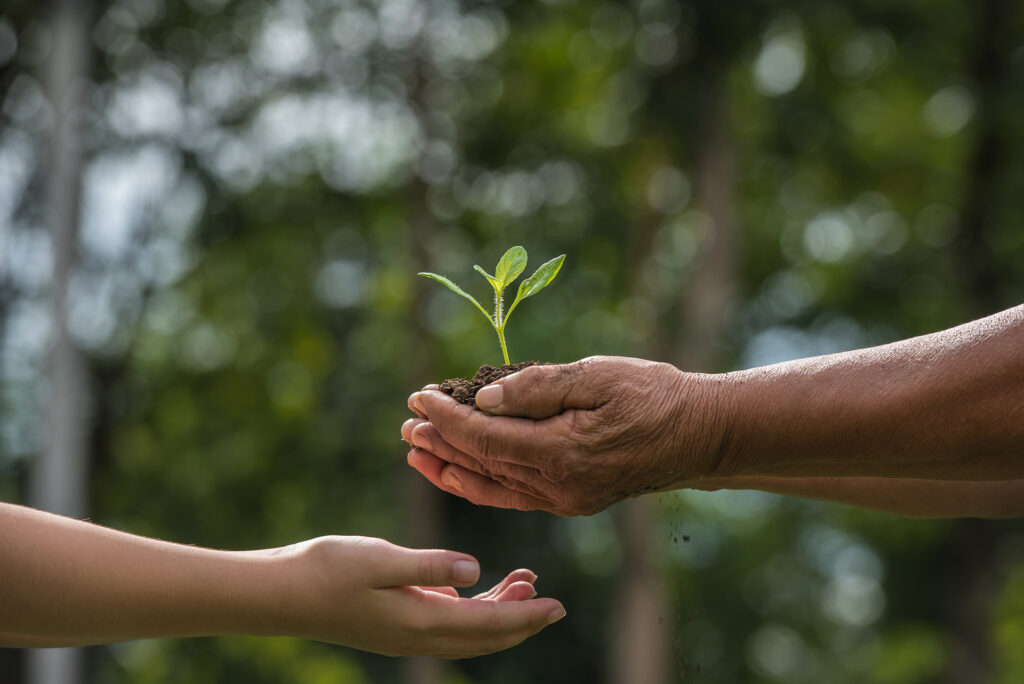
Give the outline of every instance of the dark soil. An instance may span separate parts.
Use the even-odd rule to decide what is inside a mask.
[[[538,361],[526,361],[498,367],[487,365],[482,365],[472,379],[458,378],[450,378],[441,383],[440,390],[462,403],[476,408],[475,395],[479,389],[499,379],[530,366],[539,365]]]

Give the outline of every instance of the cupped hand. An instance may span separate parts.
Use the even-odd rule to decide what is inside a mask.
[[[293,592],[300,599],[289,609],[297,623],[289,633],[387,655],[399,656],[422,655],[443,658],[463,658],[486,654],[514,646],[565,615],[564,607],[552,598],[535,598],[535,573],[526,569],[515,570],[492,588],[471,598],[461,598],[455,587],[469,587],[478,581],[480,569],[474,557],[453,551],[407,549],[376,538],[335,536],[318,538],[292,548],[302,575]]]
[[[419,416],[405,422],[401,435],[413,447],[408,462],[436,486],[479,504],[526,510],[540,509],[562,515],[593,514],[629,496],[679,487],[687,482],[717,474],[725,431],[714,376],[684,373],[667,364],[622,357],[593,357],[569,364],[529,367],[481,389],[476,398],[479,412],[431,388],[410,395],[409,406]]]

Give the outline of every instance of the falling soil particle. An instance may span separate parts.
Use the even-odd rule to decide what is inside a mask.
[[[538,361],[527,361],[498,367],[487,365],[482,365],[472,379],[458,378],[451,378],[444,381],[440,386],[440,391],[452,396],[455,400],[472,407],[476,408],[475,395],[479,389],[499,379],[530,366],[539,365]]]

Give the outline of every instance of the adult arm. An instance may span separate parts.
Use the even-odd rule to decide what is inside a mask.
[[[728,374],[724,390],[733,397],[731,424],[723,446],[720,473],[731,475],[822,475],[903,477],[948,480],[1002,480],[1024,478],[1024,305],[993,316],[941,332],[878,347],[801,360]]]
[[[145,538],[19,506],[0,503],[0,639],[0,645],[31,647],[82,645],[148,637],[176,637],[230,634],[295,636],[341,644],[385,654],[460,657],[483,654],[515,645],[565,613],[553,599],[532,599],[534,574],[527,570],[513,571],[501,584],[474,599],[460,598],[452,586],[470,586],[478,580],[479,566],[471,556],[451,551],[406,549],[378,539],[359,537],[324,537],[277,549],[235,552],[198,548]]]
[[[471,491],[478,502],[520,508],[540,508],[562,514],[592,513],[628,496],[689,486],[704,479],[853,477],[959,481],[1024,479],[1024,305],[956,328],[887,345],[720,375],[686,374],[668,365],[613,357],[596,357],[567,365],[530,367],[481,390],[476,402],[492,416],[459,405],[435,390],[410,396],[410,407],[420,415],[403,426],[403,433],[416,449],[409,462],[450,491]]]

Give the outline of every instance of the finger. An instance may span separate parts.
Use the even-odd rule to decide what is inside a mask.
[[[570,364],[531,366],[501,379],[479,390],[476,396],[476,403],[479,408],[493,415],[516,416],[538,419],[554,416],[569,408],[588,409],[596,408],[605,401],[602,390],[605,383],[597,372],[591,371],[595,366],[606,361],[605,357],[593,357]]]
[[[426,592],[430,592],[452,597],[457,599],[459,596],[458,592],[452,587],[445,586],[429,587],[420,586],[420,589]]]
[[[440,392],[431,391],[418,394],[415,400],[429,417],[431,423],[448,444],[470,456],[486,467],[491,460],[497,460],[524,465],[532,465],[540,459],[548,460],[564,449],[563,431],[552,429],[558,424],[551,421],[537,421],[525,418],[491,416],[460,403]]]
[[[431,454],[445,462],[454,462],[460,465],[485,475],[491,474],[484,466],[466,454],[456,449],[443,440],[435,427],[429,421],[419,421],[414,425],[410,425],[408,431],[409,437],[408,442],[415,448]],[[405,433],[405,426],[403,426],[403,436]]]
[[[478,637],[474,636],[451,636],[443,638],[436,644],[432,657],[447,659],[456,659],[467,658],[485,655],[504,650],[515,646],[544,629],[548,625],[544,624],[537,627],[532,627],[514,632],[495,636]]]
[[[375,546],[371,560],[373,581],[377,587],[410,586],[471,586],[479,580],[480,567],[476,559],[467,554],[445,550],[423,549],[410,549],[392,544]]]
[[[568,515],[552,502],[535,496],[511,489],[504,484],[453,464],[446,464],[441,469],[439,476],[444,490],[452,492],[475,504],[522,511],[537,510],[544,510],[561,515]]]
[[[407,462],[436,487],[451,494],[458,496],[462,496],[459,491],[444,483],[441,477],[441,472],[447,463],[430,453],[418,448],[411,449],[407,456]]]
[[[410,418],[403,423],[401,430],[402,439],[406,442],[412,445],[412,434],[416,427],[426,422],[425,418]]]
[[[415,399],[419,392],[414,392],[408,397],[407,401],[407,405],[410,411],[414,413],[421,418],[426,418],[426,415],[422,411],[420,407],[416,404]]]
[[[429,452],[444,461],[455,464],[484,476],[507,483],[511,488],[533,495],[537,494],[538,486],[542,485],[538,470],[495,459],[487,463],[481,463],[460,450],[456,449],[444,440],[434,425],[428,422],[423,422],[412,429],[412,445]]]
[[[415,448],[408,453],[407,462],[436,487],[451,494],[462,497],[477,505],[485,505],[516,510],[545,510],[559,515],[568,516],[572,514],[543,499],[510,489],[500,483],[489,478],[453,465],[424,450]]]
[[[441,387],[437,384],[428,384],[423,387],[420,392],[413,392],[407,399],[407,405],[410,410],[421,418],[425,418],[427,417],[421,406],[417,405],[416,399],[417,395],[421,392],[430,391],[439,391]]]
[[[503,601],[520,601],[532,599],[538,594],[533,584],[526,582],[514,582],[507,587],[501,592],[492,598],[486,600]]]
[[[449,602],[442,606],[431,606],[432,624],[430,632],[457,635],[493,636],[512,633],[533,628],[538,629],[564,616],[566,612],[559,601],[549,598],[541,598],[519,601],[499,601],[465,599]]]
[[[533,627],[501,635],[480,637],[468,636],[448,637],[438,645],[439,652],[433,656],[439,658],[454,659],[480,656],[504,650],[515,646],[544,629],[550,622]]]
[[[509,574],[499,583],[487,591],[472,597],[476,599],[483,599],[494,598],[511,585],[517,582],[525,582],[532,585],[537,579],[536,574],[527,569],[517,569]]]

